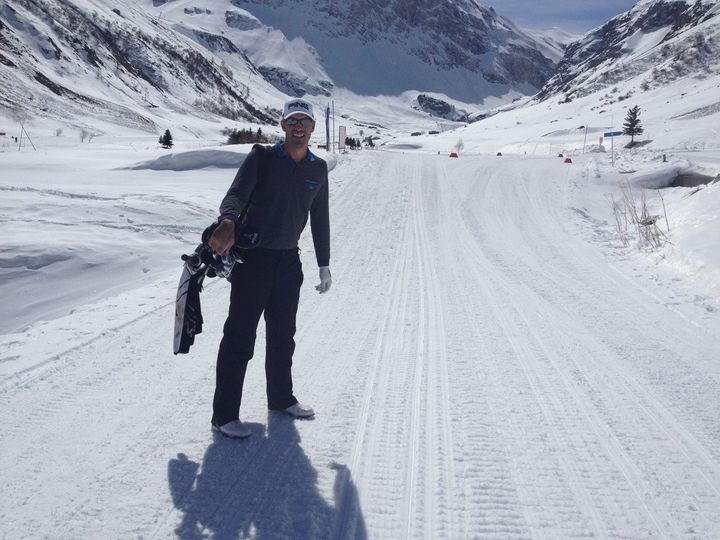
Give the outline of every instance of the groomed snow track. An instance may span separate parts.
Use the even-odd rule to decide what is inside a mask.
[[[720,328],[717,315],[677,308],[657,291],[664,287],[633,275],[589,234],[600,225],[582,218],[583,197],[595,191],[581,161],[572,168],[550,159],[472,157],[450,160],[443,156],[377,152],[345,156],[331,176],[334,286],[328,295],[315,295],[316,271],[308,235],[303,238],[305,273],[295,356],[295,394],[318,411],[313,421],[296,421],[266,413],[264,397],[263,330],[249,370],[242,414],[255,433],[248,440],[232,441],[209,432],[215,354],[228,298],[228,284],[216,280],[202,295],[205,326],[189,356],[172,357],[170,345],[175,273],[149,288],[79,309],[109,322],[96,332],[71,316],[35,327],[2,342],[1,359],[27,355],[39,338],[61,330],[70,336],[65,347],[35,359],[34,367],[0,381],[2,471],[0,536],[10,538],[506,538],[720,538]]]

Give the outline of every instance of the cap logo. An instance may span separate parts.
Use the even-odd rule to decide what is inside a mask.
[[[314,119],[313,107],[312,104],[305,100],[296,98],[285,103],[283,113],[283,118],[286,119],[290,116],[297,113],[305,115],[312,119]]]

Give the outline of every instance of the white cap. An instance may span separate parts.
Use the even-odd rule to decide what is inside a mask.
[[[283,119],[286,119],[294,114],[300,113],[314,120],[313,105],[300,97],[289,101],[284,104],[283,115]]]

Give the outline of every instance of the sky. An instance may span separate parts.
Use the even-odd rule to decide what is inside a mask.
[[[526,0],[485,0],[483,4],[491,7],[520,26],[528,28],[541,29],[556,27],[575,33],[583,33],[601,25],[613,17],[629,9],[635,4],[635,0],[605,0],[597,2],[590,2],[586,0],[546,0],[542,2],[534,2]]]

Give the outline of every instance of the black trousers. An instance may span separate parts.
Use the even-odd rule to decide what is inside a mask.
[[[215,392],[213,403],[213,424],[220,425],[238,419],[244,381],[248,361],[253,357],[257,326],[263,312],[266,325],[266,354],[265,359],[267,408],[277,410],[286,408],[298,402],[294,396],[291,369],[295,344],[296,318],[303,275],[297,248],[290,250],[272,250],[257,248],[247,252],[244,263],[235,265],[231,278],[231,300],[217,359]]]

